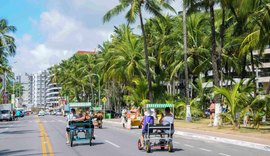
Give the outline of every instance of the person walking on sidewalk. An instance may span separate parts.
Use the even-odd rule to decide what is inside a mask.
[[[213,122],[215,114],[215,104],[214,100],[212,100],[209,108],[210,112],[210,122],[208,126],[213,126]]]

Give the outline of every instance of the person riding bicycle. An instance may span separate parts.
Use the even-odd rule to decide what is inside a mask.
[[[66,144],[69,144],[69,136],[70,138],[69,134],[70,130],[69,121],[76,119],[77,117],[75,109],[71,109],[71,112],[68,116],[67,114],[67,118],[66,133]]]
[[[144,117],[141,122],[143,123],[142,134],[140,138],[141,146],[142,149],[144,146],[144,136],[147,132],[148,131],[148,127],[147,127],[149,123],[150,125],[154,124],[154,119],[153,114],[154,112],[150,109],[149,108],[146,112],[145,110]]]

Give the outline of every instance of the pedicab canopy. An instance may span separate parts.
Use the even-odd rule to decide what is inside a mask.
[[[102,111],[102,107],[100,106],[98,107],[92,107],[91,110],[98,111]]]
[[[82,103],[69,103],[69,107],[75,108],[76,107],[91,107],[92,106],[91,102],[86,102]]]
[[[173,108],[174,106],[174,104],[146,104],[146,108],[167,108],[165,107]]]

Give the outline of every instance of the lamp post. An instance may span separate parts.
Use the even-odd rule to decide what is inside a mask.
[[[91,77],[93,75],[97,76],[98,80],[98,86],[99,84],[98,89],[99,87],[98,97],[99,101],[98,99],[98,104],[100,107],[100,76],[97,74],[91,74]]]

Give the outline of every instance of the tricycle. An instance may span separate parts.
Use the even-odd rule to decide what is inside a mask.
[[[92,144],[93,135],[92,137],[92,135],[94,126],[91,117],[89,120],[81,121],[69,121],[70,131],[69,130],[70,144],[73,148],[74,142],[87,141],[91,147]],[[91,103],[69,103],[69,111],[71,111],[71,108],[81,108],[86,110],[91,108]],[[84,136],[79,135],[80,133],[84,133]]]
[[[159,148],[163,150],[166,148],[167,148],[168,152],[172,152],[173,150],[173,140],[172,136],[174,132],[174,124],[175,123],[171,122],[167,124],[157,123],[159,124],[151,124],[147,123],[147,125],[143,125],[147,127],[147,133],[144,134],[144,138],[143,142],[145,146],[144,146],[147,153],[150,153],[152,148]],[[147,104],[146,107],[146,109],[153,109],[158,110],[168,108],[174,113],[174,105],[172,104]],[[140,138],[138,141],[138,149],[141,150],[143,149],[141,143]]]

